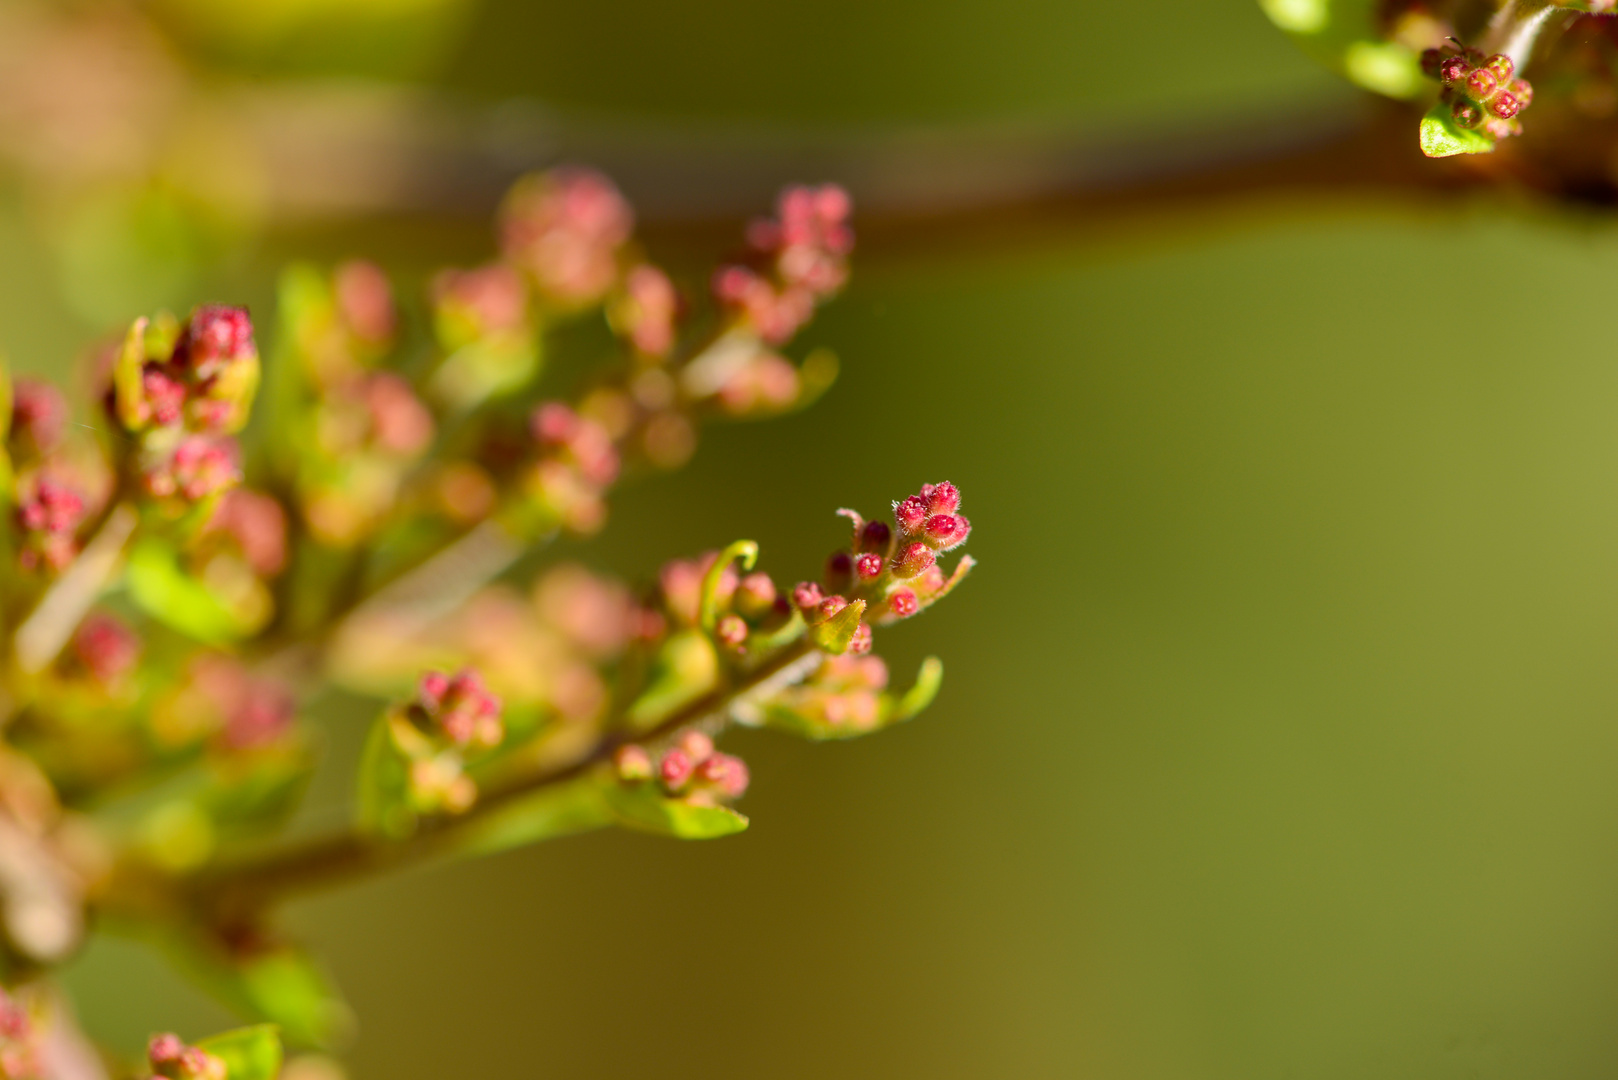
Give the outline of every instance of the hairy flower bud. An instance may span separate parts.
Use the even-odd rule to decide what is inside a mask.
[[[970,531],[970,525],[967,519],[959,514],[936,514],[927,520],[922,531],[925,542],[936,550],[947,551],[965,542]]]
[[[738,648],[746,642],[749,631],[748,624],[737,614],[727,614],[718,621],[715,633],[719,641],[732,648]]]
[[[801,611],[807,613],[819,607],[824,598],[819,585],[809,582],[801,582],[793,588],[792,596],[793,604]]]
[[[862,655],[870,652],[873,646],[873,632],[869,624],[861,623],[856,629],[850,641],[848,648],[849,653],[856,655]]]
[[[863,551],[885,554],[891,542],[892,531],[886,523],[879,521],[872,521],[865,524],[861,530],[859,544]]]
[[[917,542],[906,545],[893,559],[893,571],[896,576],[902,578],[912,578],[933,566],[936,558],[932,549],[926,543]]]
[[[855,563],[855,570],[858,578],[864,581],[873,580],[881,575],[884,569],[885,561],[882,556],[873,552],[868,552],[859,556]]]
[[[828,591],[837,592],[846,590],[852,585],[854,572],[853,559],[847,551],[837,551],[828,558],[825,571],[825,581]]]
[[[896,520],[902,533],[911,534],[919,532],[929,516],[928,500],[920,495],[913,495],[895,504],[894,511]]]

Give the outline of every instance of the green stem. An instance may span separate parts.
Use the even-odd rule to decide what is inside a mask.
[[[715,718],[725,719],[747,698],[803,679],[820,656],[806,637],[787,646],[730,685],[719,687],[672,713],[649,730],[608,732],[586,753],[570,763],[525,776],[483,793],[474,807],[464,815],[427,818],[413,835],[403,840],[382,839],[350,830],[210,867],[196,879],[183,885],[194,905],[214,918],[234,919],[248,916],[292,895],[345,884],[381,872],[417,863],[448,851],[494,813],[527,796],[580,777],[608,760],[618,748],[629,743],[657,741],[685,727]]]

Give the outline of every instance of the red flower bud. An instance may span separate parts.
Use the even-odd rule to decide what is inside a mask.
[[[928,519],[923,530],[926,542],[937,550],[946,551],[958,546],[966,540],[970,530],[970,524],[966,518],[957,514],[938,514]]]
[[[50,383],[19,377],[13,384],[12,440],[26,444],[37,453],[47,452],[59,442],[68,414],[68,405],[61,391]]]
[[[919,608],[917,596],[912,590],[903,588],[893,592],[889,598],[889,609],[898,617],[904,618],[915,614]]]
[[[147,364],[142,373],[142,389],[146,406],[153,420],[159,425],[168,426],[179,422],[182,416],[186,393],[183,383],[164,366],[157,364]]]
[[[1515,71],[1514,64],[1508,55],[1501,53],[1497,53],[1490,56],[1483,62],[1482,69],[1489,71],[1498,86],[1507,86]]]
[[[1446,85],[1455,85],[1464,81],[1473,69],[1465,57],[1457,55],[1448,57],[1441,62],[1438,69],[1438,78]]]
[[[855,655],[862,655],[870,652],[873,645],[873,633],[869,624],[861,623],[856,629],[853,635],[848,648],[849,653]]]
[[[197,308],[183,330],[174,352],[174,361],[201,382],[217,377],[234,362],[257,357],[251,321],[246,308],[220,305],[207,305]]]
[[[817,608],[817,613],[821,619],[831,619],[848,606],[848,602],[842,595],[833,595],[823,600]]]
[[[1452,118],[1456,124],[1464,128],[1471,128],[1476,126],[1482,118],[1482,112],[1476,104],[1468,100],[1462,99],[1454,102],[1451,107]]]
[[[895,504],[894,511],[896,520],[902,532],[909,534],[915,533],[921,529],[928,517],[927,500],[919,495],[913,495]]]
[[[929,514],[944,514],[956,512],[960,504],[960,493],[953,484],[946,482],[936,484],[924,484],[919,495],[925,500]]]
[[[835,592],[848,589],[853,581],[853,559],[847,551],[839,551],[832,554],[828,559],[825,572],[826,585],[829,590]]]
[[[1468,76],[1465,84],[1468,94],[1477,99],[1486,100],[1495,92],[1499,84],[1492,70],[1486,67],[1480,67],[1473,70]]]
[[[855,569],[859,578],[866,581],[874,579],[880,576],[884,568],[884,560],[882,556],[873,552],[868,552],[859,556],[855,564]]]
[[[861,531],[859,543],[862,550],[869,552],[885,553],[891,541],[891,530],[886,523],[879,521],[872,521],[865,524]]]
[[[422,706],[430,711],[436,710],[441,704],[450,684],[449,676],[440,672],[428,672],[422,676],[419,685],[419,696]]]
[[[1489,109],[1496,117],[1509,120],[1518,114],[1521,110],[1521,104],[1510,92],[1500,92],[1489,104]]]
[[[95,681],[105,686],[114,684],[134,665],[140,650],[140,643],[131,630],[121,621],[109,615],[94,613],[87,617],[76,633],[73,642],[73,651],[79,662]]]

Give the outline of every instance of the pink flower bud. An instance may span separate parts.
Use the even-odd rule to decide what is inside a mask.
[[[363,341],[375,344],[385,343],[395,332],[397,316],[390,286],[385,273],[373,263],[356,259],[341,265],[333,273],[333,288],[338,312],[352,333]]]
[[[377,446],[390,453],[410,457],[418,456],[431,442],[434,432],[434,423],[431,413],[415,394],[406,380],[395,374],[384,372],[371,375],[365,382],[364,396],[370,415],[372,432]]]
[[[424,674],[421,678],[418,689],[419,699],[423,707],[430,711],[436,710],[441,705],[450,685],[450,679],[446,674],[434,671]]]
[[[695,766],[688,753],[679,747],[668,750],[663,756],[659,766],[659,774],[664,786],[672,792],[676,792],[685,785],[691,777]]]
[[[498,742],[504,732],[498,720],[503,707],[499,698],[487,691],[479,674],[473,669],[465,669],[449,680],[444,689],[437,708],[428,710],[446,736],[457,745],[492,745]],[[427,687],[423,686],[424,698]]]
[[[732,648],[738,648],[744,644],[748,636],[749,629],[746,622],[737,614],[727,614],[720,619],[716,627],[716,635],[719,641]]]
[[[148,1043],[148,1062],[155,1068],[179,1063],[186,1049],[182,1040],[176,1034],[168,1033],[155,1036]]]
[[[966,518],[957,514],[938,514],[928,518],[923,528],[923,534],[927,544],[941,551],[947,551],[965,542],[970,531],[970,524]]]
[[[749,771],[741,759],[727,754],[717,753],[704,760],[698,770],[698,780],[715,788],[722,798],[733,799],[741,797],[747,790],[750,780]]]
[[[856,629],[848,647],[849,654],[862,655],[870,652],[873,645],[873,633],[869,624],[861,623]]]
[[[1483,62],[1482,67],[1490,72],[1498,86],[1507,86],[1516,70],[1512,59],[1504,53],[1497,53],[1490,56]]]
[[[751,619],[758,619],[773,610],[777,597],[777,590],[769,576],[762,572],[756,572],[747,575],[741,579],[736,592],[734,602],[740,612]]]
[[[682,734],[678,742],[678,746],[689,758],[693,765],[699,764],[707,760],[714,752],[714,743],[710,736],[699,730],[689,730]]]
[[[835,617],[848,606],[848,602],[842,595],[834,595],[823,599],[816,610],[820,619],[827,620]]]
[[[801,582],[794,587],[792,596],[793,604],[801,611],[806,613],[819,607],[822,602],[823,597],[820,587],[816,584],[809,582]]]
[[[892,593],[889,598],[889,606],[894,615],[904,618],[914,615],[919,608],[917,596],[912,590],[901,588]]]
[[[895,517],[901,531],[907,534],[914,534],[921,530],[928,517],[929,512],[926,498],[919,495],[912,495],[894,505]]]
[[[1446,85],[1454,85],[1464,82],[1471,71],[1471,66],[1465,57],[1457,55],[1446,58],[1438,66],[1438,77]]]
[[[178,423],[182,417],[186,394],[185,386],[166,366],[153,363],[146,365],[142,373],[142,392],[152,420],[163,427]]]
[[[882,556],[873,552],[868,552],[859,556],[855,563],[855,569],[858,576],[862,581],[873,580],[882,574],[884,567],[884,560]]]
[[[931,548],[920,541],[906,545],[893,560],[893,573],[900,578],[912,578],[933,566],[936,558]]]
[[[629,782],[637,782],[651,779],[653,775],[653,764],[650,755],[643,747],[631,744],[619,748],[614,755],[614,767],[620,779]]]

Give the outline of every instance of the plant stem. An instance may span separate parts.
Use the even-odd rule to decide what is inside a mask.
[[[14,653],[18,668],[25,674],[37,674],[56,657],[116,572],[124,548],[136,527],[138,515],[128,503],[117,503],[82,553],[50,588],[16,631]]]
[[[1509,0],[1492,18],[1481,44],[1483,51],[1490,53],[1503,53],[1510,57],[1519,72],[1527,63],[1540,33],[1558,9],[1550,0]]]
[[[413,864],[447,851],[495,812],[533,793],[580,777],[607,760],[622,744],[657,741],[683,728],[714,718],[726,719],[746,699],[804,679],[821,656],[806,637],[788,645],[731,684],[717,688],[681,708],[647,731],[616,730],[605,734],[587,753],[570,763],[527,775],[481,794],[471,811],[459,816],[441,816],[425,820],[414,834],[400,841],[373,837],[350,830],[210,867],[186,887],[194,904],[215,917],[237,918],[257,912],[288,896],[343,884],[383,871]]]

